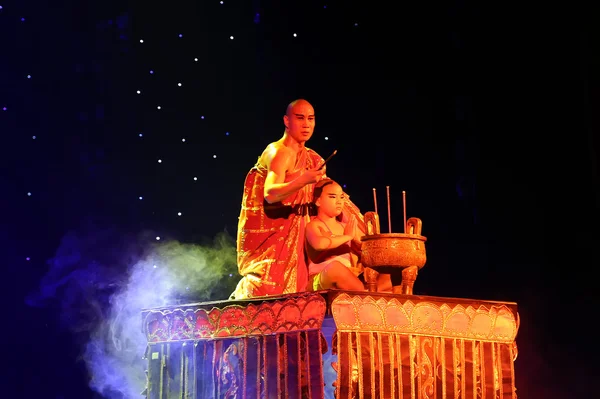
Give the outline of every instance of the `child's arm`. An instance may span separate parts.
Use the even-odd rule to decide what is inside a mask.
[[[331,237],[323,235],[322,230],[319,226],[320,223],[315,221],[311,221],[306,227],[305,235],[309,245],[314,249],[320,251],[336,248],[352,240],[354,236],[345,234],[338,236],[331,236]]]

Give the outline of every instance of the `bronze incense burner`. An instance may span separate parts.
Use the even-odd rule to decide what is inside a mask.
[[[390,274],[394,293],[412,295],[414,285],[418,272],[426,263],[425,243],[427,238],[421,235],[422,221],[414,217],[407,220],[406,225],[406,233],[380,233],[379,215],[375,212],[366,212],[365,217],[365,222],[367,229],[367,234],[362,237],[362,249],[361,262],[365,268],[369,268],[378,273]],[[369,291],[376,291],[376,274],[365,270],[365,277]]]

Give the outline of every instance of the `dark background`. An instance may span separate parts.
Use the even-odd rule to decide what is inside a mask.
[[[84,337],[75,311],[64,318],[60,292],[45,306],[29,307],[25,299],[52,269],[51,261],[67,232],[89,235],[91,230],[111,228],[115,238],[148,230],[180,242],[196,243],[224,232],[234,237],[245,174],[268,143],[282,136],[285,105],[297,98],[307,98],[315,107],[318,123],[309,145],[325,157],[338,148],[327,174],[345,185],[352,199],[364,211],[373,210],[372,187],[377,188],[382,225],[387,227],[385,185],[391,186],[392,226],[402,225],[402,189],[407,192],[407,214],[423,220],[423,233],[428,239],[428,261],[416,284],[415,294],[518,302],[521,320],[516,378],[519,398],[591,398],[593,377],[598,371],[593,327],[597,311],[596,281],[599,191],[598,169],[599,41],[592,23],[593,13],[584,7],[454,1],[443,4],[363,2],[180,1],[175,5],[126,2],[10,1],[0,2],[0,64],[1,208],[5,307],[10,356],[6,385],[14,398],[101,398],[88,387],[86,369],[79,356]],[[229,294],[231,282],[219,293],[222,300]]]

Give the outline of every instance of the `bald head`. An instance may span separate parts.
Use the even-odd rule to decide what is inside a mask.
[[[306,100],[302,99],[298,99],[293,101],[287,106],[286,113],[287,116],[293,115],[295,109],[302,108],[309,108],[313,110],[313,115],[314,113],[314,109],[310,103]]]

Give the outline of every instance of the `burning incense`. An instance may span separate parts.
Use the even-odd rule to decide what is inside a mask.
[[[390,193],[389,186],[386,186],[387,194],[387,201],[388,219],[388,225],[389,233],[393,232],[392,231],[391,222],[390,200]]]
[[[403,201],[403,207],[404,225],[404,233],[406,233],[407,222],[406,217],[406,192],[404,191],[402,191]]]
[[[374,207],[374,210],[376,214],[378,213],[377,202],[376,192],[376,188],[373,188]]]
[[[338,150],[334,150],[332,154],[326,159],[319,169],[319,170],[323,168],[328,161],[330,161],[333,156],[336,155],[337,151]]]

